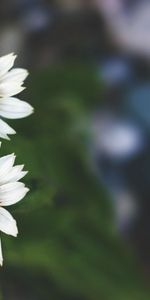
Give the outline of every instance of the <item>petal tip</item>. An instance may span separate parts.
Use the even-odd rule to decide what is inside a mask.
[[[0,267],[3,267],[3,260],[1,260],[0,263]]]

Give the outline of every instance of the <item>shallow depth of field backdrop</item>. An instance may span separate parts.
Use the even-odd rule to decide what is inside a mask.
[[[17,239],[3,235],[4,266],[0,271],[0,300],[128,300],[143,300],[150,299],[150,293],[148,280],[142,269],[134,252],[120,236],[115,227],[112,204],[109,195],[95,175],[89,157],[90,144],[89,140],[90,130],[88,130],[90,115],[100,106],[104,87],[100,74],[102,57],[110,51],[114,52],[116,47],[111,46],[112,41],[106,41],[106,35],[103,21],[99,14],[93,1],[51,1],[3,0],[0,4],[0,55],[15,51],[18,55],[16,66],[29,68],[30,75],[26,82],[27,89],[19,97],[29,102],[35,107],[35,113],[27,119],[8,122],[17,130],[17,135],[2,144],[1,155],[15,152],[19,163],[25,163],[25,167],[29,172],[25,179],[25,183],[29,186],[30,192],[24,200],[10,209],[18,221],[19,234]]]

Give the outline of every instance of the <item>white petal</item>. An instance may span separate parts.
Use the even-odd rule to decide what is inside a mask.
[[[1,178],[0,179],[0,185],[11,182],[15,182],[18,181],[25,176],[28,172],[26,171],[22,171],[22,170],[24,166],[25,165],[20,165],[13,167],[6,175]]]
[[[0,137],[3,138],[8,139],[10,138],[6,135],[9,134],[15,134],[16,133],[15,130],[10,127],[7,123],[0,119]]]
[[[3,263],[3,256],[2,251],[1,238],[0,241],[0,264],[2,267]]]
[[[18,233],[18,231],[17,227],[16,222],[9,212],[3,208],[1,206],[0,209],[0,231],[1,231],[9,235],[15,236],[16,237]]]
[[[10,140],[9,136],[8,135],[1,132],[0,133],[0,138],[7,139],[5,140]]]
[[[14,134],[17,132],[12,128],[7,124],[7,123],[0,119],[0,131],[3,131],[5,133],[10,134]]]
[[[10,97],[15,95],[21,92],[26,88],[21,86],[22,82],[20,85],[20,82],[18,83],[14,81],[3,81],[5,82],[1,82],[0,85],[0,97]]]
[[[28,188],[24,187],[25,188],[21,188],[17,190],[14,190],[11,194],[7,195],[6,199],[2,200],[1,203],[2,206],[9,206],[17,203],[21,201],[26,195],[29,190]]]
[[[0,58],[0,77],[7,73],[13,66],[14,64],[14,60],[15,62],[16,56],[12,53],[1,57]]]
[[[14,68],[5,75],[3,76],[2,80],[5,81],[11,81],[15,82],[14,81],[18,83],[21,83],[22,81],[22,84],[27,77],[28,75],[29,74],[27,70],[22,68]]]
[[[13,97],[11,98],[4,98],[0,99],[0,115],[6,118],[15,119],[23,118],[29,115],[33,112],[33,107],[29,104],[27,102],[19,100],[19,99]]]
[[[8,183],[0,187],[0,205],[3,206],[8,206],[16,203],[23,199],[26,194],[29,190],[30,189],[26,188],[24,184],[20,182],[15,182],[11,183]]]
[[[9,194],[15,190],[19,190],[19,189],[24,187],[25,186],[24,183],[20,182],[9,182],[11,183],[7,183],[0,186],[0,202],[1,204],[1,200],[4,196],[4,198],[7,198],[8,193]]]
[[[11,169],[13,165],[15,160],[15,155],[13,154],[11,154],[0,158],[0,179],[4,177],[2,176],[5,176]]]

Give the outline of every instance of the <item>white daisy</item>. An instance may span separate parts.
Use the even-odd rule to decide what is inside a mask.
[[[12,53],[7,55],[0,57],[0,117],[11,119],[18,119],[23,118],[29,115],[33,112],[33,108],[29,103],[25,102],[13,97],[15,95],[23,91],[25,88],[23,85],[25,80],[28,75],[28,71],[25,69],[19,68],[15,68],[11,70],[9,70],[13,67],[16,56]],[[0,137],[2,138],[9,139],[8,134],[14,134],[16,133],[7,123],[0,119]]]
[[[16,237],[18,233],[17,225],[15,220],[9,212],[5,209],[3,207],[11,205],[16,203],[23,199],[26,194],[29,190],[22,182],[19,182],[20,179],[25,176],[27,172],[23,171],[22,172],[24,165],[19,165],[13,166],[15,161],[15,156],[16,155],[12,154],[0,158],[0,231],[1,231],[9,235]],[[2,253],[1,240],[0,243],[0,265],[4,264],[3,263],[3,257]]]

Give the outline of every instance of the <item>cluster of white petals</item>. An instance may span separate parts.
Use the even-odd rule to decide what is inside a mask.
[[[25,88],[23,85],[25,80],[28,75],[28,70],[20,68],[16,68],[12,69],[16,57],[13,53],[0,57],[0,138],[9,139],[8,134],[15,134],[15,132],[2,118],[14,119],[18,119],[23,118],[29,115],[33,112],[32,106],[26,102],[14,97],[17,94],[23,91]],[[24,183],[18,181],[25,176],[27,172],[23,171],[24,165],[18,165],[14,166],[15,158],[15,154],[11,154],[0,158],[0,231],[12,236],[16,237],[18,233],[17,225],[15,220],[9,212],[5,209],[3,207],[15,204],[16,203],[23,199],[26,194],[29,190]],[[1,239],[0,241],[0,265],[4,264],[3,263],[3,257],[2,252]]]
[[[11,134],[16,134],[15,130],[10,127],[6,122],[1,119],[3,118],[14,119],[18,119],[23,118],[29,115],[33,112],[33,109],[31,105],[24,101],[20,100],[14,96],[21,92],[26,88],[23,86],[24,82],[28,75],[28,71],[25,69],[20,68],[16,68],[12,69],[16,56],[12,53],[7,55],[0,57],[0,137],[2,138],[9,139],[8,135]]]
[[[15,155],[11,154],[0,158],[0,231],[1,231],[9,235],[16,237],[18,233],[16,222],[9,212],[5,209],[3,207],[15,204],[16,203],[23,199],[26,194],[29,190],[25,185],[24,183],[18,181],[25,176],[27,172],[23,171],[23,169],[24,165],[18,165],[14,166],[15,159]],[[2,266],[3,260],[1,244],[1,242],[0,245],[0,263]]]

